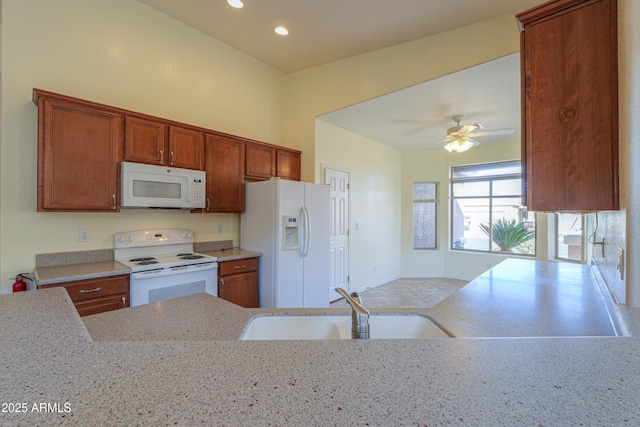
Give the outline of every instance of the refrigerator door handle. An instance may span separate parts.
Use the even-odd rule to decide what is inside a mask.
[[[299,254],[301,258],[305,258],[305,223],[306,219],[305,212],[305,208],[303,205],[300,209],[300,228],[299,233],[300,231],[299,244]]]
[[[307,257],[309,249],[310,233],[310,217],[308,209],[306,206],[302,206],[303,228],[302,232],[303,240],[301,246],[301,255],[303,258]]]

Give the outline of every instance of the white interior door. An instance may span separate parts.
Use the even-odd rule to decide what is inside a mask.
[[[349,189],[350,174],[348,171],[329,167],[323,167],[323,176],[324,184],[328,184],[330,188],[330,216],[331,220],[330,237],[331,270],[330,291],[330,302],[342,297],[334,291],[337,286],[349,291],[349,218],[350,214]]]

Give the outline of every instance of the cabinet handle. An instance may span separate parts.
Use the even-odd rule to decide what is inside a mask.
[[[82,294],[87,293],[97,292],[103,289],[101,287],[97,287],[97,288],[89,290],[85,290],[83,289],[78,292]]]
[[[124,296],[122,296],[122,308],[125,308],[127,306],[126,301],[126,297]]]
[[[211,207],[210,201],[209,197],[208,199],[207,197],[207,208],[205,209],[210,210],[210,205]]]
[[[116,209],[117,208],[116,203],[116,196],[114,193],[112,196],[112,209]]]
[[[174,153],[172,150],[170,153],[170,165],[173,165],[174,163]]]
[[[246,268],[246,265],[237,265],[233,267],[236,269],[242,269]]]
[[[221,278],[220,280],[221,284],[221,292],[224,292],[225,288],[225,284],[224,279]]]
[[[160,153],[160,164],[163,164],[164,162],[164,157],[163,150],[160,150],[159,155]]]

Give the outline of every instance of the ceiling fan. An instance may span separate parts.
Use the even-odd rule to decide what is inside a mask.
[[[444,147],[447,151],[460,153],[465,151],[480,143],[473,138],[494,135],[502,135],[514,133],[514,129],[484,130],[481,124],[476,124],[460,125],[460,122],[464,119],[464,115],[454,115],[452,118],[456,125],[447,129],[447,134],[445,138],[426,146],[425,148],[446,142]]]

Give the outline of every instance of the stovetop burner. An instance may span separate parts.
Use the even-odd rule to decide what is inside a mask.
[[[152,261],[156,261],[155,257],[141,257],[137,258],[134,258],[129,260],[129,262],[139,262]]]
[[[178,269],[182,275],[182,267],[188,266],[197,266],[201,264],[215,263],[218,258],[194,252],[194,243],[193,232],[189,230],[168,230],[141,230],[114,234],[114,259],[130,268],[133,273],[148,271],[155,271],[163,269],[169,270],[175,267],[181,267],[170,271],[171,274],[177,274]]]

